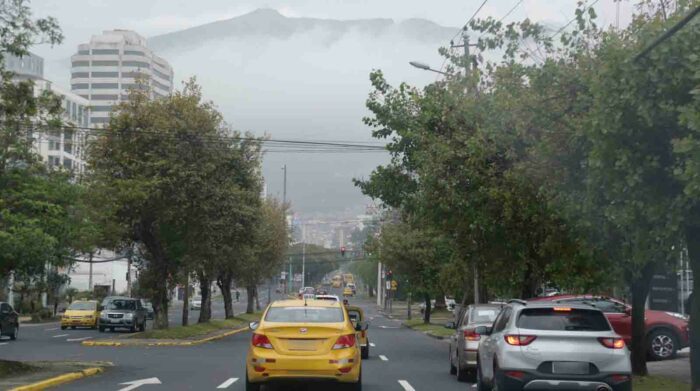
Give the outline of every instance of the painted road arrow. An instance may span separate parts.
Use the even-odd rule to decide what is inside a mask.
[[[128,385],[118,391],[130,391],[144,385],[153,385],[162,384],[160,380],[156,376],[151,378],[131,381],[129,382],[120,383],[120,385]]]

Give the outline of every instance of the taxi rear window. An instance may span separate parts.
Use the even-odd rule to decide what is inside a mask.
[[[278,322],[301,323],[336,323],[345,321],[342,309],[338,307],[310,307],[302,306],[300,307],[270,307],[265,317],[265,322]]]

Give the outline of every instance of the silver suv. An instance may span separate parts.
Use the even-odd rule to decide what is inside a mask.
[[[613,331],[605,315],[598,309],[585,305],[564,305],[552,303],[527,303],[514,299],[505,306],[494,322],[492,328],[481,326],[474,331],[481,335],[489,335],[479,343],[477,362],[477,390],[568,390],[614,391],[631,390],[631,370],[629,353],[622,338]]]

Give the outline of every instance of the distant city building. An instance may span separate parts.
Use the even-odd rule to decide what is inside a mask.
[[[111,110],[114,105],[128,99],[128,90],[139,87],[137,80],[142,79],[150,90],[152,98],[165,97],[173,91],[173,69],[167,61],[153,53],[147,46],[146,39],[135,32],[127,30],[111,30],[92,37],[89,43],[79,45],[77,53],[71,57],[71,90],[91,102],[90,126],[101,126],[108,122]]]
[[[30,80],[34,82],[35,97],[48,90],[61,98],[63,104],[62,121],[67,127],[50,131],[43,129],[34,133],[35,143],[35,150],[50,167],[62,167],[71,171],[77,176],[82,174],[85,169],[85,147],[87,131],[83,129],[89,125],[89,103],[87,99],[59,87],[50,81],[44,79],[44,61],[42,57],[30,53],[26,56],[20,57],[9,55],[4,56],[5,69],[14,73],[13,79],[20,81]]]

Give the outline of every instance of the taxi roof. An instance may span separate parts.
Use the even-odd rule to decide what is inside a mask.
[[[309,299],[305,300],[299,299],[290,299],[284,300],[274,301],[271,305],[271,307],[301,307],[305,306],[314,307],[339,307],[340,303],[335,301],[327,300],[321,300]]]

